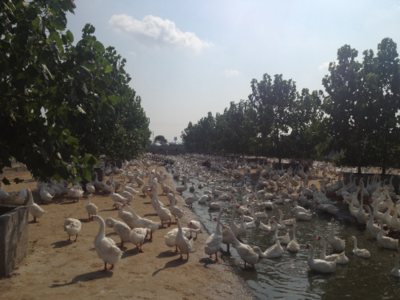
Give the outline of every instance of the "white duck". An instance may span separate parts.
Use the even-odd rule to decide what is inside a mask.
[[[331,221],[331,231],[329,235],[328,234],[327,242],[331,245],[335,252],[336,251],[340,252],[344,251],[345,247],[345,240],[340,239],[335,236],[334,227],[334,219],[332,216]]]
[[[115,187],[114,183],[111,183],[112,190],[109,196],[114,202],[114,203],[113,207],[116,207],[115,203],[118,202],[123,204],[128,203],[128,199],[125,197],[119,194],[116,194],[115,191]]]
[[[275,243],[276,240],[279,240],[281,244],[288,244],[290,241],[290,237],[288,232],[283,236],[278,236],[278,230],[277,223],[274,221],[272,221],[275,227],[275,231],[274,235],[272,239]]]
[[[201,229],[201,225],[199,221],[198,221],[193,220],[189,221],[187,225],[188,227],[189,228],[197,230],[200,230],[200,233],[202,233]],[[194,238],[197,238],[197,234],[196,232],[196,237]],[[190,234],[192,232],[191,230]]]
[[[377,236],[377,240],[379,244],[388,249],[394,249],[394,250],[398,248],[398,240],[385,236],[383,236],[383,226],[381,221],[378,221],[378,225],[379,224],[381,228],[379,233]]]
[[[42,217],[46,211],[43,210],[40,206],[35,203],[34,202],[31,190],[29,188],[25,189],[27,190],[29,198],[27,205],[28,208],[30,213],[34,218],[34,220],[30,222],[35,223],[36,221],[36,219]]]
[[[92,218],[100,223],[100,228],[98,233],[94,241],[95,249],[99,257],[104,260],[105,266],[102,271],[107,271],[107,263],[112,265],[109,269],[113,269],[115,264],[119,261],[122,255],[121,250],[117,247],[112,239],[105,237],[105,224],[103,218],[97,215]]]
[[[86,185],[86,190],[89,194],[93,194],[95,191],[95,186],[90,182],[89,181]]]
[[[66,218],[64,225],[64,229],[67,233],[69,237],[68,240],[68,241],[72,241],[70,238],[70,236],[76,236],[75,240],[72,242],[76,242],[77,240],[77,238],[81,228],[81,223],[79,220],[72,218],[68,218],[67,220]]]
[[[359,249],[357,246],[357,238],[354,236],[352,236],[348,239],[351,240],[355,243],[354,244],[353,253],[357,256],[364,258],[370,258],[371,256],[370,252],[368,250],[364,249]]]
[[[116,233],[117,233],[121,240],[121,242],[116,246],[123,247],[124,243],[125,242],[129,242],[130,240],[130,234],[131,230],[129,226],[126,224],[122,222],[116,220],[110,217],[106,219],[105,223],[107,227],[112,228],[113,228]]]
[[[212,259],[212,255],[215,254],[215,261],[219,261],[218,257],[217,255],[221,245],[222,241],[222,234],[220,228],[220,219],[222,215],[225,210],[221,209],[218,215],[215,233],[210,236],[206,241],[204,250],[206,254],[208,254]]]
[[[178,228],[173,228],[175,229],[170,230],[164,237],[165,242],[168,247],[176,247],[176,251],[174,252],[178,252],[178,250],[176,246],[176,237],[178,232]],[[202,233],[202,231],[201,229],[197,229],[185,227],[182,227],[182,229],[184,236],[186,236],[190,233],[191,236],[193,234],[191,233],[196,233],[196,237],[198,233]]]
[[[128,204],[124,204],[124,208],[126,206],[131,213],[133,218],[131,224],[127,224],[132,228],[148,228],[151,230],[150,233],[150,241],[152,238],[152,234],[158,229],[161,224],[160,222],[155,222],[151,220],[144,218],[139,217],[134,211]]]
[[[54,197],[55,196],[53,196],[48,192],[46,188],[46,184],[43,184],[41,187],[40,192],[40,196],[43,201],[47,203],[51,201]]]
[[[393,258],[395,258],[395,267],[391,270],[391,274],[396,277],[400,277],[399,265],[399,261],[398,256],[397,254],[393,252],[392,255]]]
[[[318,236],[317,240],[319,240],[322,244],[322,250],[320,254],[320,259],[328,261],[336,261],[337,264],[348,264],[349,262],[349,260],[345,254],[345,251],[339,254],[333,254],[326,256],[326,241],[324,237],[322,236]]]
[[[296,233],[297,225],[295,222],[293,225],[293,237],[291,241],[287,244],[287,248],[286,249],[290,252],[298,252],[300,250],[300,246],[297,241],[296,237]]]
[[[187,254],[187,261],[189,258],[189,254],[191,251],[193,247],[194,239],[190,239],[190,240],[184,235],[178,218],[176,218],[177,223],[178,227],[178,231],[176,237],[176,245],[179,250],[181,255],[180,258],[180,259],[184,258],[182,256],[183,254]]]
[[[259,247],[253,247],[253,250],[258,254],[260,258],[277,258],[281,257],[284,251],[284,250],[281,245],[279,240],[277,240],[275,244],[263,252],[261,250]]]
[[[88,200],[88,202],[86,206],[85,207],[88,213],[88,221],[93,221],[93,216],[98,214],[98,207],[90,201],[90,200],[93,195],[94,194],[89,194],[87,198]]]
[[[151,232],[151,230],[147,228],[135,228],[131,230],[129,238],[132,243],[138,247],[139,252],[144,252],[143,249],[142,245],[144,242],[145,238],[147,235],[147,234]]]
[[[310,268],[314,271],[324,273],[330,273],[335,272],[336,268],[336,260],[332,261],[327,261],[319,259],[314,259],[314,248],[312,245],[308,244],[307,243],[306,248],[306,249],[310,249],[310,253],[309,256],[308,261],[307,261]]]
[[[366,225],[366,228],[367,230],[370,234],[372,236],[375,238],[376,238],[380,231],[380,227],[374,224],[374,218],[371,213],[371,210],[369,206],[366,207],[366,208],[368,211],[370,216],[371,216],[368,221]]]

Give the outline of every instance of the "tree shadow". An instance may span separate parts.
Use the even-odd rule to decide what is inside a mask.
[[[74,284],[80,281],[85,282],[91,281],[93,280],[112,277],[113,273],[112,271],[104,271],[106,272],[98,271],[93,271],[95,272],[91,272],[79,275],[73,278],[70,282],[62,284],[53,284],[49,287],[52,288],[67,286]]]
[[[182,265],[187,263],[187,260],[177,258],[179,259],[175,259],[166,263],[164,267],[156,271],[152,274],[153,277],[163,270],[174,267],[178,267]]]
[[[60,241],[52,243],[51,245],[54,246],[53,249],[60,248],[67,246],[71,244],[73,244],[73,242],[66,240],[62,241]]]

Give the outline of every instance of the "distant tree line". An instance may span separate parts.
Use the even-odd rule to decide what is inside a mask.
[[[231,102],[222,114],[218,113],[214,116],[210,113],[195,124],[190,122],[180,136],[189,151],[210,151],[234,154],[259,155],[281,158],[308,158],[313,159],[327,155],[331,151],[344,151],[336,162],[340,165],[358,167],[359,173],[362,167],[374,166],[383,168],[383,174],[388,167],[400,167],[400,73],[397,46],[391,38],[384,38],[378,46],[377,55],[371,50],[364,51],[362,63],[357,60],[358,51],[346,44],[337,51],[337,61],[329,64],[329,73],[321,80],[326,91],[297,90],[293,79],[285,80],[282,75],[264,75],[261,81],[253,79],[251,83],[252,92],[246,100],[241,100],[237,103]]]
[[[13,157],[18,161],[25,164],[34,177],[44,180],[51,178],[72,180],[91,177],[92,168],[97,164],[97,158],[101,153],[113,159],[128,159],[144,153],[149,144],[150,133],[149,121],[141,105],[141,99],[129,85],[131,78],[125,71],[126,60],[121,57],[113,47],[105,48],[94,35],[95,28],[88,23],[82,30],[82,38],[73,46],[74,36],[66,27],[67,23],[66,11],[74,13],[75,5],[73,0],[35,0],[31,1],[11,0],[2,2],[0,9],[0,117],[0,170],[11,165],[10,158]]]

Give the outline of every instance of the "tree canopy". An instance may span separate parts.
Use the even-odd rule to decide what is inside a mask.
[[[372,166],[382,167],[384,173],[387,167],[400,167],[400,80],[400,72],[397,45],[389,38],[385,38],[378,46],[377,56],[372,50],[363,51],[363,62],[357,61],[358,51],[346,44],[338,50],[336,62],[330,63],[329,72],[322,80],[325,91],[310,91],[305,88],[300,92],[296,90],[295,82],[291,79],[285,79],[279,74],[272,77],[265,73],[261,81],[253,79],[251,83],[252,92],[247,100],[242,100],[236,104],[232,102],[222,115],[217,113],[215,117],[210,113],[196,124],[190,123],[181,136],[189,151],[217,151],[221,153],[241,153],[251,155],[260,155],[281,158],[315,158],[327,155],[330,151],[335,150],[343,153],[336,162],[340,165],[361,167]]]
[[[159,135],[154,138],[154,142],[166,143],[168,142],[166,138],[162,135]]]
[[[140,105],[141,100],[129,85],[130,77],[124,70],[126,61],[119,56],[113,47],[106,48],[93,35],[95,28],[88,24],[84,27],[82,39],[73,46],[74,36],[66,27],[67,23],[66,11],[74,13],[75,5],[73,0],[37,0],[28,2],[19,0],[2,1],[0,20],[0,77],[0,91],[2,99],[0,103],[0,123],[3,129],[0,133],[0,169],[11,165],[10,158],[14,156],[17,161],[25,164],[34,177],[44,180],[51,178],[60,179],[78,179],[83,176],[90,178],[91,169],[97,162],[96,157],[100,154],[105,154],[113,158],[128,158],[143,153],[147,147],[150,134],[148,127],[149,121]]]

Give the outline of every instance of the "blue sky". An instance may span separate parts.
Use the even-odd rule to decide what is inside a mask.
[[[237,102],[241,99],[246,99],[251,92],[250,83],[253,78],[260,80],[263,74],[282,74],[285,79],[294,79],[298,88],[322,89],[321,80],[327,73],[328,63],[336,60],[337,49],[346,44],[358,50],[360,61],[364,50],[371,49],[376,53],[378,43],[385,37],[391,37],[396,43],[400,43],[400,1],[383,0],[379,1],[359,0],[344,1],[312,0],[241,1],[205,0],[199,1],[141,0],[77,0],[75,14],[68,14],[68,27],[78,41],[84,24],[90,23],[96,27],[95,36],[106,46],[113,46],[127,61],[126,71],[132,76],[131,85],[142,98],[142,105],[150,119],[150,129],[157,135],[164,135],[169,141],[176,137],[180,140],[180,134],[190,121],[195,123],[210,111],[222,113],[231,101]]]

